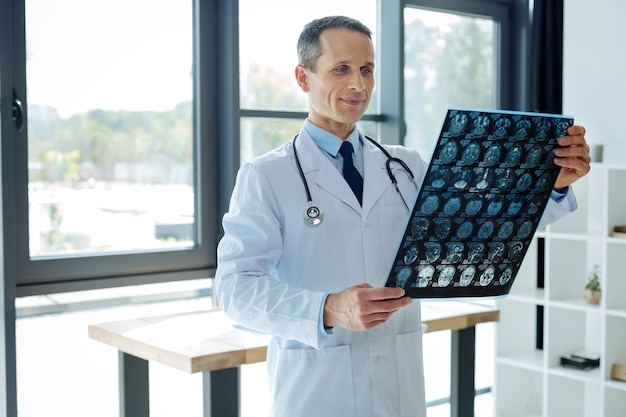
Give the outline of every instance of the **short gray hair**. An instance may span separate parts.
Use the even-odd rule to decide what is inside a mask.
[[[371,30],[358,20],[343,16],[330,16],[314,20],[305,26],[298,39],[297,48],[299,63],[314,72],[316,71],[317,62],[323,51],[318,38],[325,29],[344,28],[362,33],[366,35],[371,40],[372,34]]]

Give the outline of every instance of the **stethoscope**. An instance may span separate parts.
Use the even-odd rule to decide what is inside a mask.
[[[293,137],[292,143],[296,165],[306,193],[308,206],[303,215],[303,219],[306,224],[311,227],[318,226],[324,220],[324,213],[320,208],[313,204],[312,198],[309,187],[301,166],[296,148],[296,141],[298,134]],[[400,190],[398,184],[397,179],[391,168],[391,163],[394,162],[398,164],[406,171],[409,176],[410,180],[414,185],[417,191],[418,187],[414,175],[409,167],[402,159],[394,157],[380,144],[366,135],[365,138],[376,146],[387,158],[386,164],[386,168],[388,176],[394,186],[404,205],[407,211],[410,212],[409,207]]]

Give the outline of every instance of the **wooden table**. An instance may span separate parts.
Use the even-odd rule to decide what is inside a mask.
[[[149,386],[148,361],[155,361],[190,373],[203,372],[204,417],[213,416],[235,417],[239,415],[239,366],[265,361],[269,336],[248,331],[235,327],[221,310],[207,311],[151,317],[103,323],[88,326],[89,338],[114,346],[119,351],[120,417],[149,417]],[[428,332],[452,329],[452,362],[451,405],[452,417],[473,417],[475,390],[474,384],[475,364],[475,324],[499,320],[498,309],[481,304],[453,302],[422,302],[422,318]]]

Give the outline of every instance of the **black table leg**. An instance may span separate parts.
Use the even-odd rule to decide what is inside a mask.
[[[240,371],[239,367],[231,368],[203,373],[203,391],[204,417],[238,417],[240,405]]]
[[[474,417],[475,385],[475,362],[476,352],[475,327],[472,326],[465,329],[451,331],[451,395],[450,399],[451,413],[451,417]]]
[[[148,361],[144,360],[123,352],[118,352],[119,358],[119,397],[120,417],[149,417],[149,368]]]

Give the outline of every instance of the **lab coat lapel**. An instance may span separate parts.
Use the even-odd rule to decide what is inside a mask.
[[[328,192],[341,200],[358,212],[361,213],[361,207],[353,192],[339,171],[332,164],[317,146],[305,130],[301,129],[297,142],[298,154],[301,161],[302,169],[305,174],[315,172],[314,179],[315,183]],[[315,201],[314,191],[312,197]]]
[[[364,169],[364,182],[363,205],[363,217],[366,217],[380,198],[385,190],[392,184],[386,172],[386,165],[387,158],[376,146],[365,139],[363,145]]]

